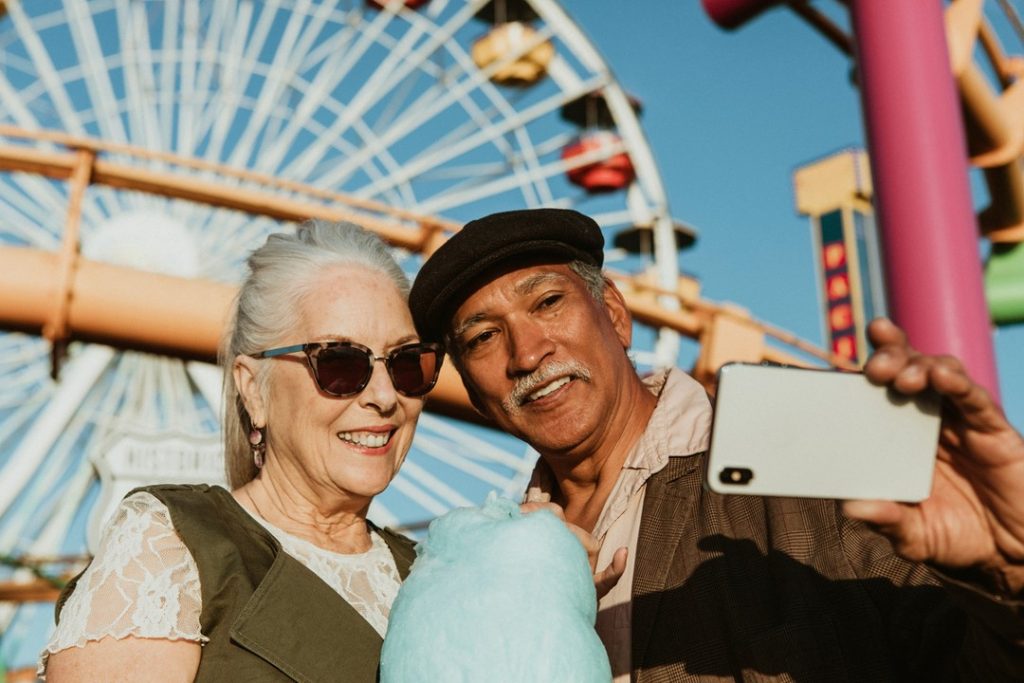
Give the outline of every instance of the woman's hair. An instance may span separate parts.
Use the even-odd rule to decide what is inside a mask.
[[[223,370],[223,429],[226,472],[230,488],[236,488],[255,478],[258,472],[251,453],[248,435],[250,423],[233,376],[233,361],[237,355],[258,353],[280,344],[298,325],[298,304],[316,284],[324,271],[341,266],[360,266],[381,273],[393,282],[404,297],[408,298],[409,280],[379,237],[352,223],[337,223],[314,219],[300,224],[295,233],[276,233],[269,236],[265,244],[254,251],[247,260],[249,272],[235,299],[230,323],[218,353]],[[258,387],[266,403],[268,396],[268,369],[264,363],[257,374]]]

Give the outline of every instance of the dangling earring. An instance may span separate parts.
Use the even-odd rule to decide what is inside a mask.
[[[250,446],[254,464],[257,469],[261,469],[265,463],[265,453],[266,449],[265,436],[265,428],[258,428],[254,426],[250,429],[249,436]]]

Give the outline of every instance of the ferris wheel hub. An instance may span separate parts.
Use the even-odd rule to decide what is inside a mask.
[[[83,240],[83,255],[94,260],[169,275],[192,278],[200,276],[200,263],[198,249],[192,234],[182,223],[163,213],[153,210],[136,210],[117,214],[100,224],[87,240]]]

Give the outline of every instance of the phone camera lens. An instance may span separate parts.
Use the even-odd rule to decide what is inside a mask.
[[[719,479],[723,484],[736,485],[746,485],[754,478],[754,474],[752,470],[748,468],[727,467],[722,469],[719,474]]]

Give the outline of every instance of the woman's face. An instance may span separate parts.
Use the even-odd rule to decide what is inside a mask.
[[[359,394],[341,398],[323,393],[316,384],[303,353],[262,360],[271,364],[265,409],[268,465],[286,476],[290,481],[330,504],[340,502],[354,509],[363,509],[396,475],[409,449],[424,400],[397,393],[382,361],[373,363],[373,373],[366,387]],[[298,328],[279,341],[284,345],[321,341],[351,341],[367,347],[379,357],[402,345],[418,340],[408,307],[395,285],[386,276],[362,267],[347,267],[328,270],[300,304]]]

